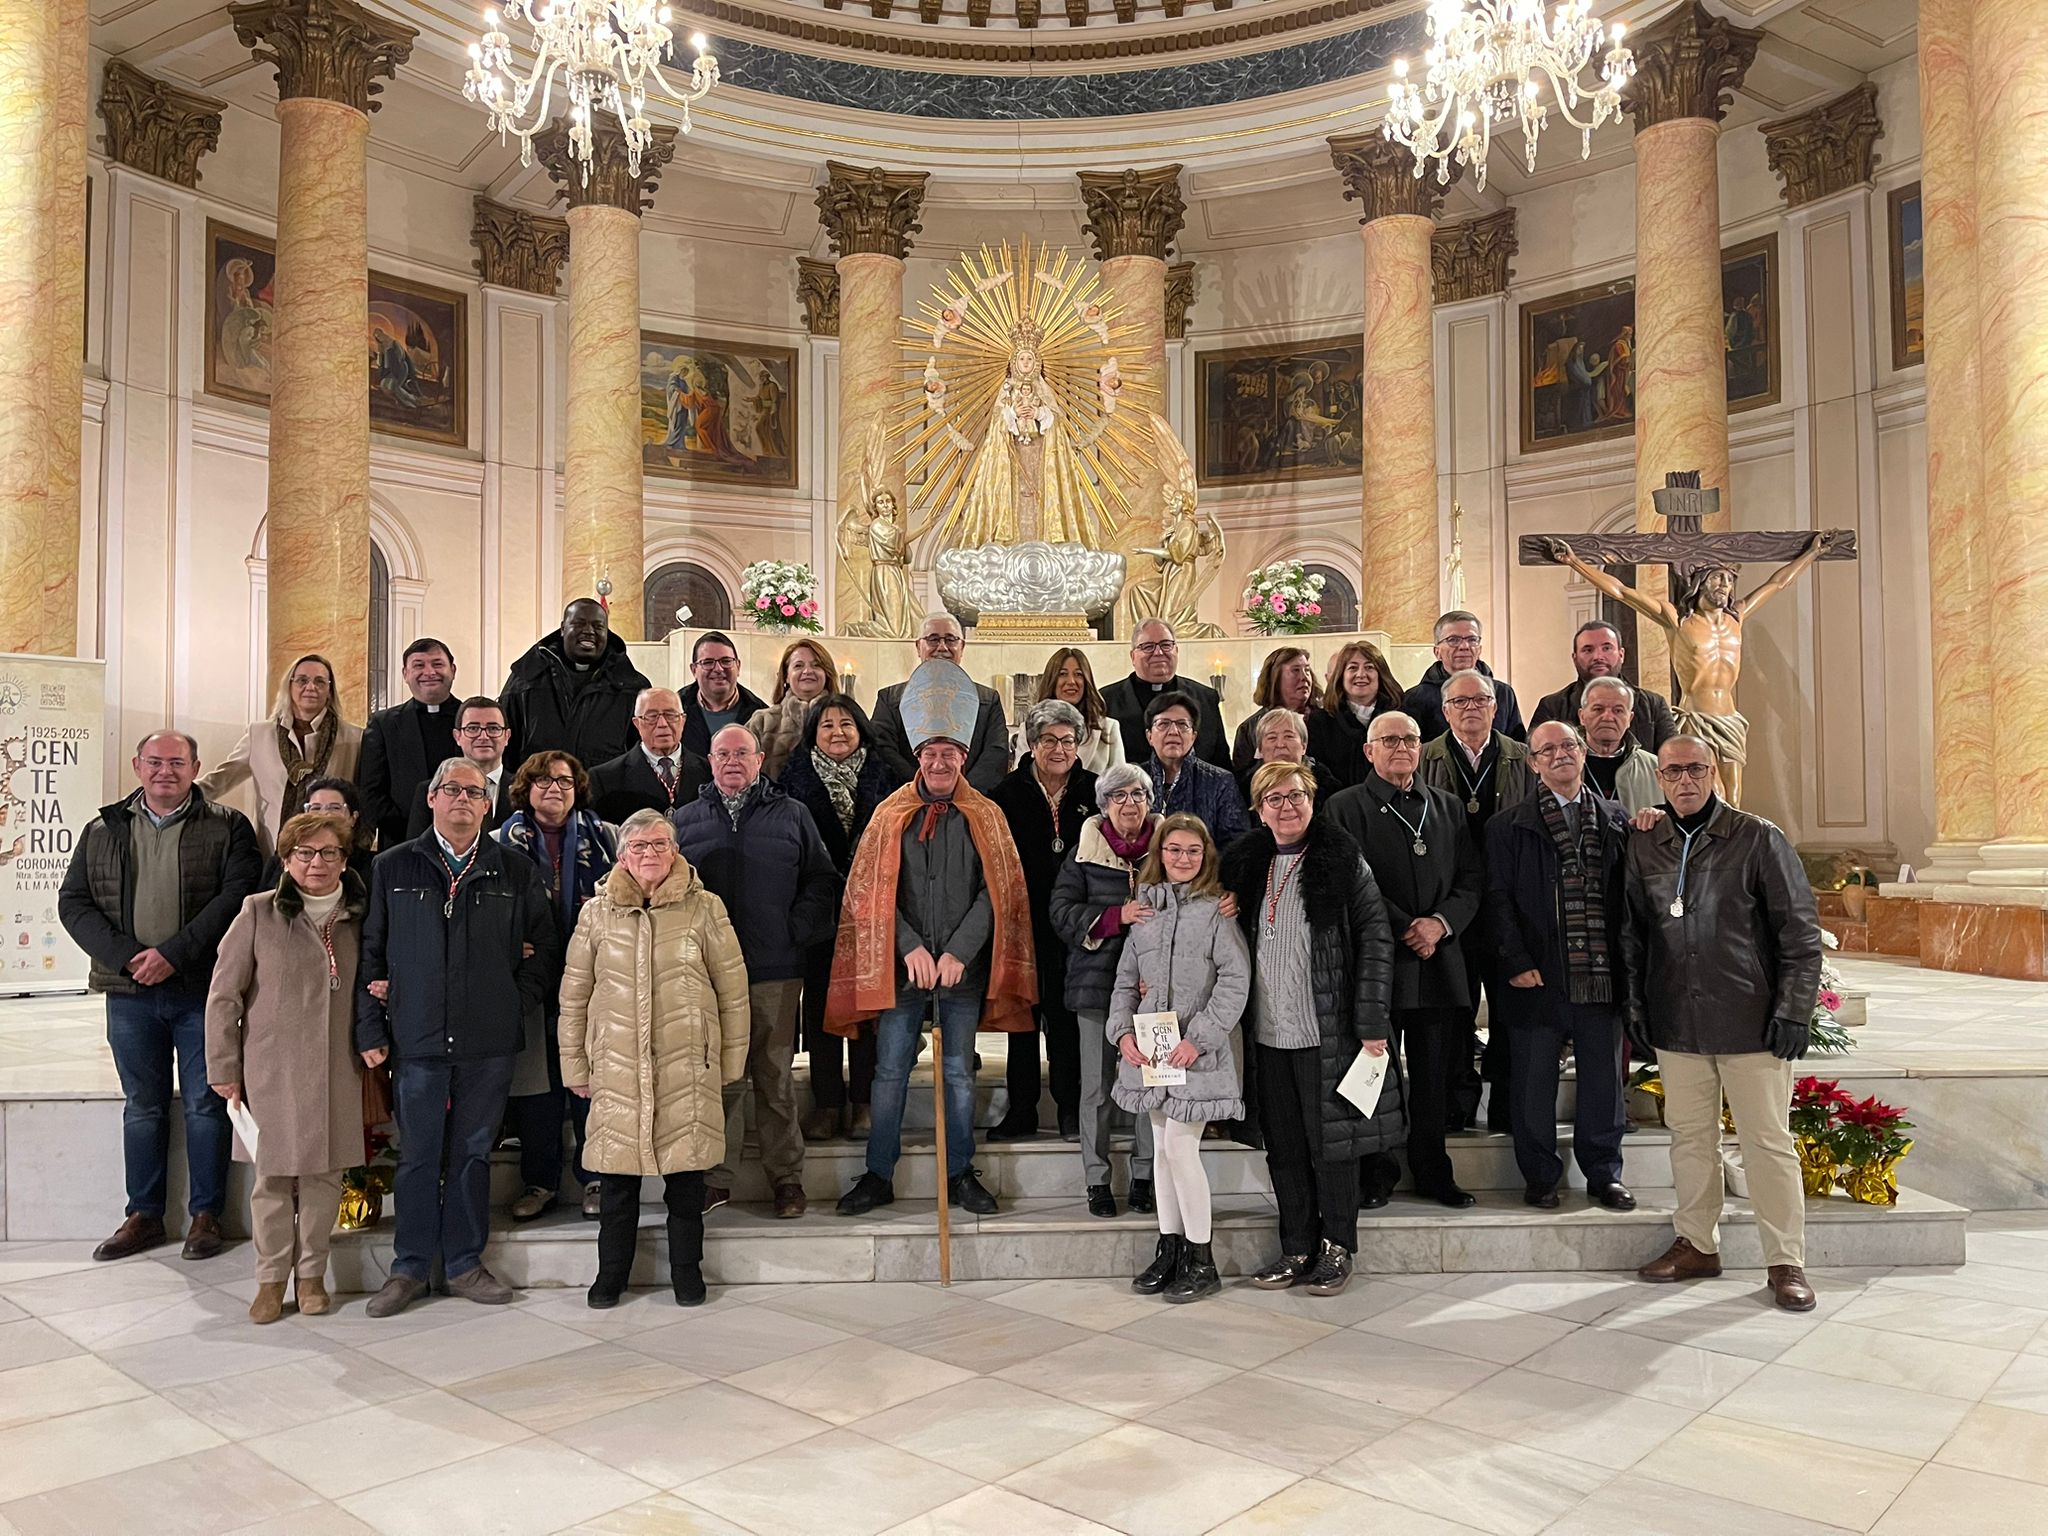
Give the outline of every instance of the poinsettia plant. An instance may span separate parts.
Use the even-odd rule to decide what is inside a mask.
[[[1796,1136],[1819,1139],[1827,1136],[1840,1109],[1855,1103],[1852,1097],[1841,1089],[1838,1082],[1809,1076],[1797,1080],[1794,1085],[1789,1126]]]
[[[823,627],[817,616],[821,607],[816,598],[816,579],[809,566],[800,563],[765,560],[749,564],[742,573],[742,596],[758,628],[784,632],[818,632]]]
[[[1902,1156],[1912,1142],[1900,1132],[1913,1128],[1901,1108],[1882,1103],[1873,1095],[1860,1101],[1852,1100],[1845,1094],[1843,1103],[1835,1108],[1835,1123],[1829,1134],[1829,1145],[1838,1163],[1855,1166],[1877,1164],[1886,1159]]]

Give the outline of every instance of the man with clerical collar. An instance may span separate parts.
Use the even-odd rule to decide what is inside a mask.
[[[651,685],[631,661],[625,642],[609,630],[607,608],[595,598],[583,597],[567,604],[558,631],[542,638],[514,663],[500,697],[511,733],[504,756],[516,765],[538,751],[565,752],[586,765],[607,761],[627,749],[636,738],[630,720],[637,695]]]
[[[1582,709],[1587,686],[1598,678],[1619,681],[1627,658],[1618,629],[1603,619],[1592,619],[1580,625],[1574,637],[1573,662],[1576,674],[1574,683],[1542,698],[1530,718],[1530,728],[1550,720],[1577,721],[1583,726]],[[1668,702],[1661,694],[1648,689],[1632,690],[1632,708],[1625,727],[1634,745],[1653,752],[1678,729]]]
[[[1223,728],[1220,699],[1215,690],[1204,683],[1177,674],[1178,643],[1170,623],[1155,617],[1137,625],[1130,649],[1133,673],[1102,688],[1105,707],[1121,728],[1126,760],[1138,764],[1151,755],[1147,733],[1149,705],[1166,693],[1173,690],[1192,700],[1197,710],[1197,729],[1191,752],[1196,758],[1226,771],[1231,767],[1229,747]]]
[[[443,761],[429,783],[430,829],[380,856],[374,866],[358,971],[354,1044],[369,1068],[393,1062],[393,1106],[401,1138],[391,1276],[368,1304],[367,1316],[394,1316],[426,1292],[435,1261],[443,1262],[449,1292],[484,1305],[510,1302],[513,1290],[482,1265],[489,1224],[490,1152],[506,1108],[516,1057],[528,1032],[544,1029],[544,989],[558,968],[556,925],[538,867],[482,833],[490,796],[482,767],[465,757]]]
[[[1463,802],[1419,779],[1421,736],[1413,716],[1394,710],[1372,718],[1365,752],[1371,769],[1364,781],[1332,796],[1324,811],[1362,847],[1382,896],[1395,941],[1392,1008],[1394,1036],[1405,1053],[1409,1088],[1408,1161],[1417,1192],[1452,1208],[1471,1207],[1475,1198],[1457,1185],[1445,1142],[1451,1049],[1471,997],[1461,938],[1479,918],[1484,866],[1468,831]],[[1385,1205],[1399,1173],[1391,1153],[1366,1159],[1360,1182],[1367,1209]]]
[[[1474,669],[1494,683],[1497,709],[1495,728],[1514,741],[1524,741],[1526,729],[1514,689],[1490,670],[1480,658],[1483,643],[1481,623],[1475,615],[1462,609],[1441,614],[1433,627],[1433,649],[1436,659],[1415,685],[1408,689],[1401,707],[1413,717],[1425,742],[1434,740],[1449,728],[1440,694],[1451,673]]]
[[[974,1037],[977,1029],[1032,1032],[1037,989],[1032,920],[1020,860],[1001,809],[966,780],[967,740],[974,734],[978,703],[975,686],[952,661],[923,660],[901,691],[902,718],[916,762],[916,777],[877,806],[850,868],[835,949],[825,1026],[849,1038],[873,1019],[877,1053],[865,1171],[838,1204],[840,1215],[860,1215],[891,1201],[908,1083],[925,1017],[934,1013],[943,1065],[948,1190],[951,1202],[974,1214],[991,1214],[998,1206],[973,1169]]]
[[[1800,1163],[1788,1119],[1796,1063],[1807,1051],[1820,977],[1822,942],[1813,892],[1790,841],[1770,822],[1737,809],[1716,794],[1714,750],[1701,738],[1682,733],[1666,740],[1657,757],[1668,818],[1630,837],[1625,861],[1626,912],[1622,933],[1628,1034],[1643,1048],[1655,1051],[1660,1066],[1677,1202],[1672,1246],[1637,1272],[1644,1280],[1672,1282],[1720,1275],[1719,1220],[1722,1208],[1721,1113],[1724,1100],[1734,1119],[1773,1298],[1784,1310],[1811,1311],[1815,1299],[1804,1273],[1804,1202]]]
[[[701,634],[692,645],[691,668],[693,679],[677,696],[682,715],[680,742],[685,749],[701,758],[709,754],[711,739],[724,727],[749,720],[767,704],[739,681],[741,662],[732,640],[722,632],[714,630]]]
[[[1643,750],[1629,733],[1631,719],[1640,714],[1633,688],[1617,677],[1600,676],[1589,679],[1580,693],[1577,718],[1587,743],[1585,775],[1602,796],[1618,801],[1631,816],[1660,804],[1664,796],[1657,780],[1657,760],[1653,751]]]
[[[619,826],[638,809],[655,809],[666,815],[696,799],[703,786],[711,781],[710,765],[702,755],[682,745],[686,709],[678,693],[665,688],[648,688],[636,697],[632,722],[639,741],[621,755],[589,769],[591,807],[602,820]]]
[[[1584,746],[1574,726],[1552,720],[1532,728],[1529,749],[1541,785],[1535,794],[1495,817],[1486,830],[1488,939],[1502,985],[1489,986],[1495,1031],[1511,1033],[1510,1076],[1511,1132],[1527,1205],[1557,1209],[1564,1166],[1557,1150],[1557,1099],[1561,1053],[1569,1043],[1577,1062],[1573,1151],[1591,1197],[1610,1210],[1633,1210],[1637,1202],[1621,1181],[1624,1116],[1621,1010],[1621,930],[1628,824],[1622,809],[1584,782]]]
[[[1475,668],[1447,674],[1441,689],[1441,702],[1450,729],[1424,747],[1419,771],[1423,782],[1449,793],[1462,804],[1475,849],[1484,850],[1487,824],[1496,812],[1522,804],[1536,787],[1525,746],[1495,729],[1497,683]],[[1483,1082],[1494,1090],[1488,1113],[1488,1130],[1501,1133],[1509,1129],[1509,1040],[1506,1030],[1491,1031],[1481,1068],[1475,1067],[1476,1023],[1486,945],[1475,943],[1463,945],[1471,1000],[1451,1047],[1449,1130],[1468,1130],[1477,1118]]]
[[[976,708],[972,723],[961,737],[967,756],[964,772],[969,783],[982,795],[992,794],[1009,772],[1009,743],[1006,716],[999,696],[992,687],[974,685]],[[874,745],[900,779],[911,780],[918,771],[903,714],[902,698],[908,685],[901,682],[880,688],[872,716]],[[920,661],[942,660],[961,667],[967,643],[959,620],[949,612],[939,611],[924,616],[915,645]]]
[[[409,817],[416,795],[439,762],[458,754],[452,696],[457,664],[445,642],[422,636],[404,649],[401,674],[411,697],[408,702],[372,713],[365,727],[355,778],[364,800],[362,815],[366,825],[375,829],[380,847],[388,849],[409,837]]]
[[[810,950],[833,933],[840,894],[840,879],[807,807],[761,776],[763,753],[751,730],[741,723],[723,727],[711,740],[710,783],[673,815],[678,848],[710,892],[723,902],[745,956],[749,986],[750,1032],[745,1079],[724,1085],[727,1158],[705,1173],[705,1212],[729,1201],[737,1150],[743,1145],[742,1099],[751,1083],[761,1163],[770,1183],[776,1218],[791,1219],[805,1214],[804,1151],[792,1066],[805,967]]]
[[[456,710],[454,732],[461,758],[475,765],[483,775],[490,800],[484,816],[483,830],[490,833],[512,813],[508,790],[514,775],[503,756],[510,731],[498,701],[482,695],[463,700]],[[418,838],[433,824],[426,779],[415,789],[407,825],[408,837]]]

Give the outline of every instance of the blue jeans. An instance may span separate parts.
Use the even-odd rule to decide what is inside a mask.
[[[871,1093],[872,1126],[866,1154],[867,1170],[886,1180],[891,1179],[900,1154],[900,1136],[910,1073],[918,1053],[921,1026],[934,1001],[931,993],[899,985],[897,1006],[880,1015],[876,1024],[876,1064]],[[942,993],[935,1001],[945,1064],[945,1105],[949,1180],[968,1171],[973,1150],[974,1040],[983,1000],[977,995]]]
[[[205,995],[172,983],[133,994],[109,994],[105,997],[108,1041],[124,1094],[123,1143],[128,1212],[161,1218],[165,1214],[174,1053],[178,1093],[182,1099],[189,1175],[188,1213],[218,1215],[224,1207],[232,1138],[225,1102],[209,1088],[205,1059]]]
[[[489,1155],[505,1110],[514,1068],[513,1056],[466,1060],[397,1060],[393,1083],[395,1115],[400,1134],[399,1165],[394,1181],[395,1215],[393,1274],[426,1283],[437,1255],[451,1281],[479,1267],[488,1235]]]

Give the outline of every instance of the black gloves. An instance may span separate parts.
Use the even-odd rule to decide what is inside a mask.
[[[1774,1018],[1767,1023],[1764,1033],[1765,1048],[1776,1058],[1783,1061],[1798,1061],[1806,1055],[1810,1044],[1810,1026],[1809,1022],[1779,1018]]]
[[[1637,1057],[1646,1062],[1654,1062],[1656,1058],[1650,1035],[1649,1023],[1646,1015],[1631,1010],[1624,1013],[1624,1028],[1627,1039]]]

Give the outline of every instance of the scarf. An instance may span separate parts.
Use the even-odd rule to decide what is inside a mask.
[[[929,842],[935,832],[939,820],[953,809],[952,801],[937,799],[928,794],[920,776],[914,785],[923,808],[923,815],[917,835],[920,843]]]
[[[1601,828],[1597,799],[1581,789],[1576,840],[1558,798],[1545,790],[1539,790],[1539,804],[1545,826],[1560,855],[1561,903],[1569,1001],[1576,1004],[1613,1002],[1612,973],[1608,951],[1604,887],[1600,846]]]
[[[892,1008],[896,1002],[896,923],[903,834],[927,806],[915,783],[899,788],[879,805],[855,854],[848,878],[835,948],[826,1009],[826,1031],[844,1037],[857,1037],[862,1023]],[[1022,1033],[1035,1028],[1034,1006],[1039,997],[1031,915],[1021,864],[1001,810],[962,778],[950,808],[966,820],[991,901],[993,921],[988,988],[978,1028]]]
[[[740,816],[759,782],[757,778],[735,796],[718,791],[735,832],[738,828]]]
[[[338,731],[338,711],[329,706],[311,737],[311,750],[302,754],[297,738],[289,724],[276,724],[279,754],[285,770],[284,794],[280,809],[279,826],[303,809],[306,784],[324,775],[327,762]]]
[[[1149,816],[1135,838],[1127,840],[1117,832],[1106,814],[1100,818],[1100,830],[1109,848],[1117,857],[1134,866],[1143,860],[1149,849],[1150,838],[1157,822]]]
[[[588,810],[574,811],[562,827],[562,855],[558,882],[541,826],[529,811],[521,810],[508,818],[495,834],[503,846],[519,851],[534,861],[555,901],[563,935],[574,932],[582,906],[597,893],[616,862],[617,850],[613,830]]]
[[[851,835],[856,809],[856,792],[867,754],[866,746],[859,747],[843,762],[836,762],[813,746],[811,750],[811,763],[825,789],[844,833]]]

